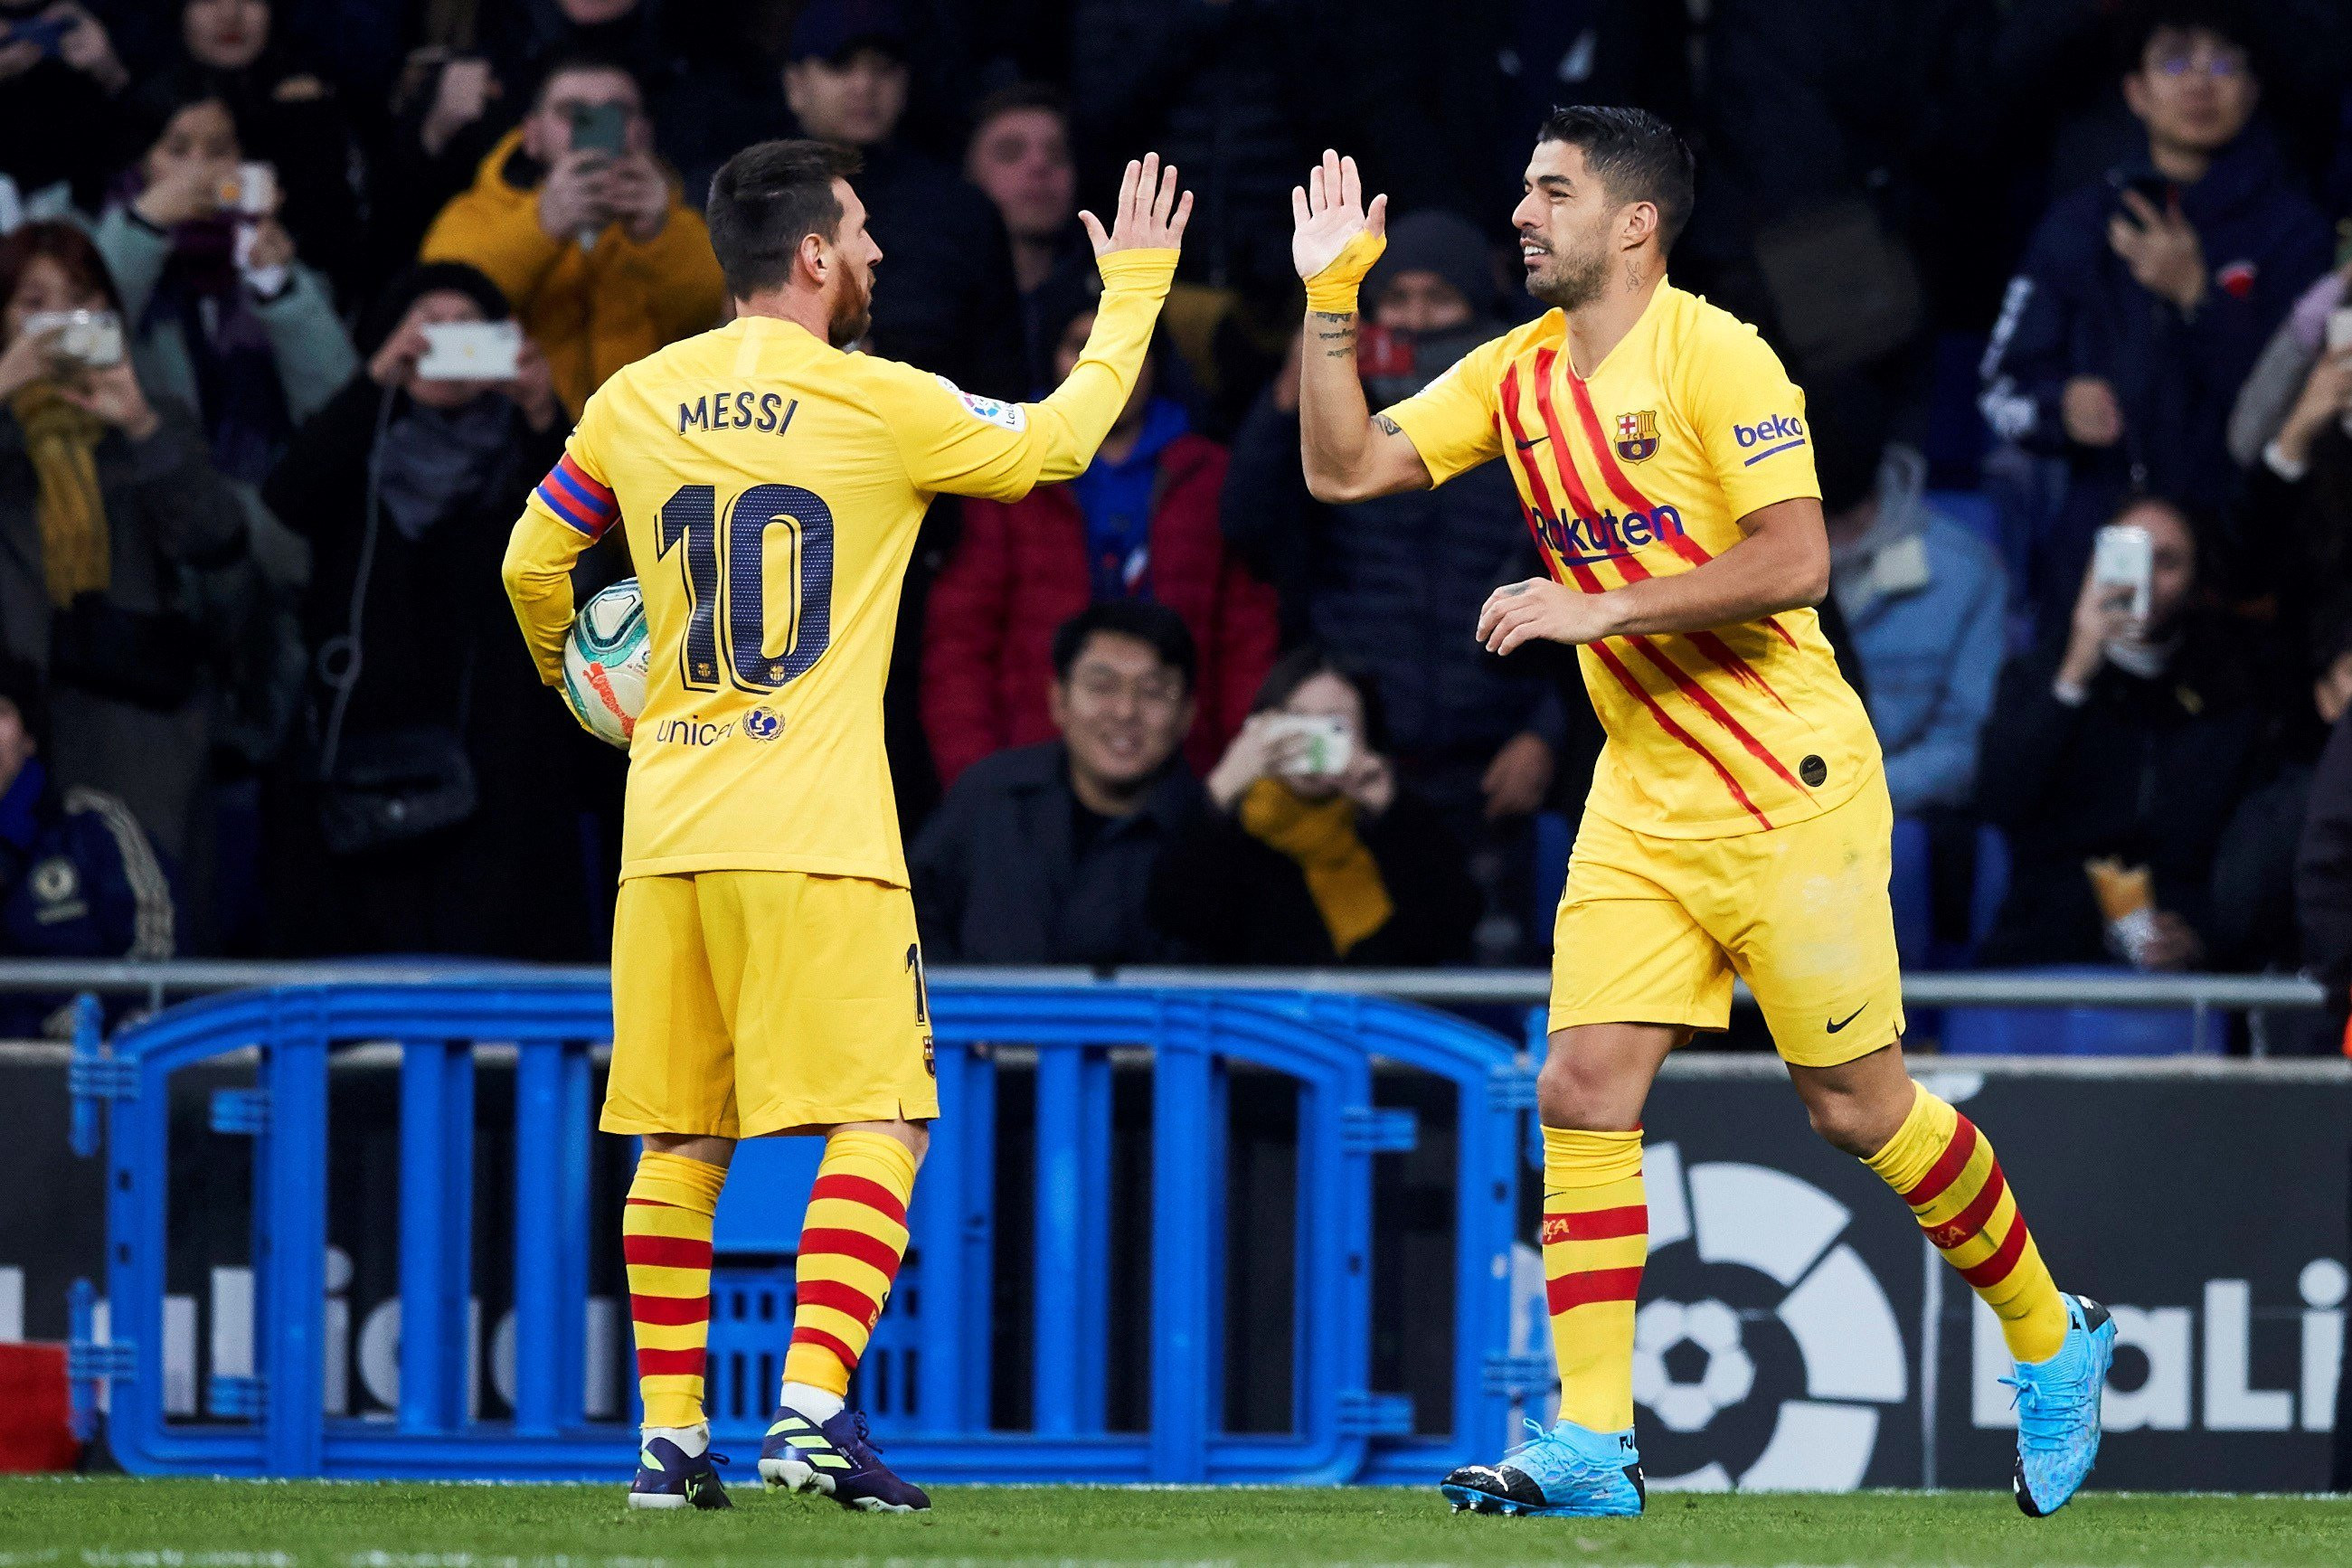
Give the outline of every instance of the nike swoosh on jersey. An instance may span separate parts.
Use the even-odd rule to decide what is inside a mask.
[[[1863,1007],[1859,1007],[1843,1020],[1832,1022],[1827,1025],[1827,1032],[1832,1034],[1840,1032],[1855,1019],[1867,1005]]]
[[[1528,439],[1514,438],[1516,447],[1523,452],[1549,439],[1549,434]]]

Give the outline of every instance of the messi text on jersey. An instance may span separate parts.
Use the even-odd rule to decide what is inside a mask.
[[[681,436],[690,429],[719,431],[735,429],[783,435],[798,407],[798,402],[773,392],[724,391],[677,404],[677,427]]]

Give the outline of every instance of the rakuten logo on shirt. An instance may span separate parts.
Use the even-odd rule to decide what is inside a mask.
[[[1806,444],[1806,435],[1801,419],[1797,416],[1775,414],[1765,417],[1751,425],[1734,423],[1733,432],[1737,444],[1743,449],[1760,447],[1744,460],[1746,465],[1751,465],[1765,458]]]

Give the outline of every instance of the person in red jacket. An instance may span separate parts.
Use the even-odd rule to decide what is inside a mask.
[[[1224,546],[1217,509],[1228,459],[1224,447],[1192,432],[1183,406],[1155,393],[1163,346],[1157,339],[1130,399],[1087,472],[1069,483],[1041,486],[1017,502],[966,501],[961,541],[929,593],[922,665],[921,712],[941,784],[950,786],[966,767],[996,751],[1052,739],[1055,734],[1047,706],[1053,630],[1095,601],[1138,597],[1163,604],[1180,614],[1199,647],[1198,714],[1183,749],[1196,773],[1212,769],[1246,715],[1278,647],[1277,604],[1273,589],[1251,575]],[[1094,321],[1094,300],[1073,292],[1061,304],[1062,325],[1052,332],[1057,375],[1066,378],[1076,365]]]

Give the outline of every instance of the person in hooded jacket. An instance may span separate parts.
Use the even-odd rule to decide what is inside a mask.
[[[2226,510],[2236,478],[2224,437],[2233,403],[2273,330],[2329,259],[2328,224],[2295,184],[2269,127],[2253,118],[2261,93],[2239,23],[2221,9],[2200,6],[2152,12],[2123,83],[2125,99],[2146,130],[2147,153],[2059,201],[2043,218],[2011,285],[1982,365],[1981,410],[1997,437],[2065,461],[2068,491],[2055,519],[2035,542],[2028,591],[2044,639],[2063,639],[2095,526],[2130,489],[2166,494],[2210,514]],[[2233,582],[2237,552],[2222,539],[2208,580]]]
[[[417,374],[429,324],[510,320],[502,291],[474,268],[448,262],[419,265],[394,280],[370,313],[368,364],[299,433],[266,488],[268,504],[310,542],[315,563],[302,614],[311,658],[298,744],[272,782],[269,858],[276,951],[303,953],[437,952],[542,959],[593,956],[596,949],[580,822],[618,782],[621,762],[578,730],[522,658],[498,574],[511,521],[531,488],[562,454],[568,427],[545,356],[526,341],[517,377],[501,384],[426,378]]]

